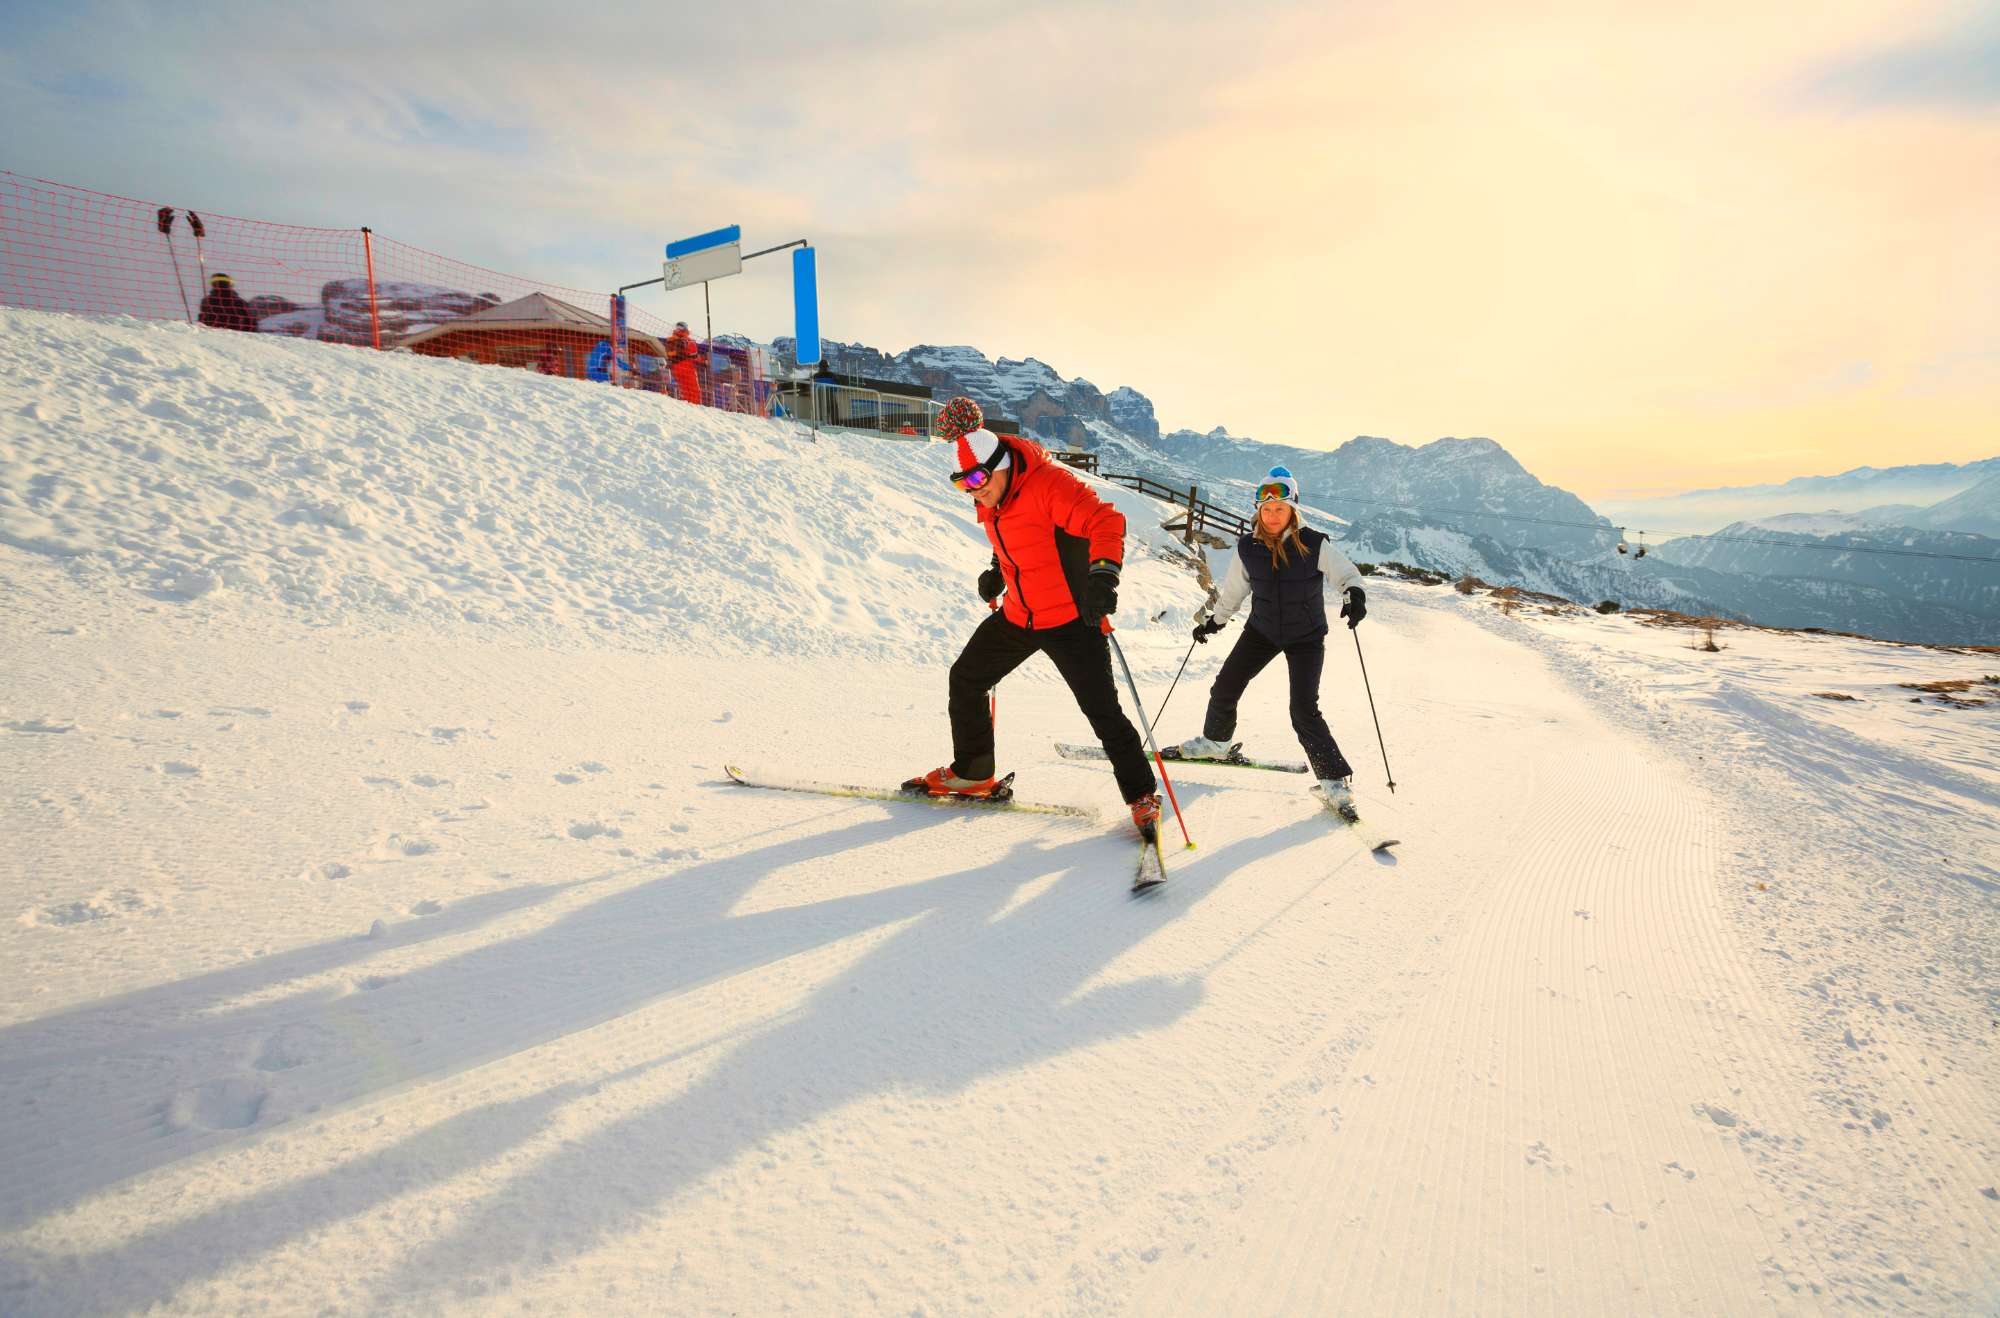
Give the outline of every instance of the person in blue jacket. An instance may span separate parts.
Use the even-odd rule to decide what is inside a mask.
[[[1212,607],[1195,621],[1194,640],[1204,643],[1232,618],[1246,597],[1252,604],[1245,630],[1214,681],[1201,736],[1180,744],[1180,755],[1189,760],[1227,757],[1237,721],[1239,702],[1250,681],[1281,653],[1288,663],[1291,722],[1329,804],[1352,809],[1351,767],[1339,748],[1319,708],[1318,692],[1329,625],[1324,599],[1330,591],[1342,599],[1339,614],[1352,630],[1367,616],[1361,574],[1324,533],[1303,526],[1299,513],[1300,484],[1286,467],[1274,467],[1256,492],[1257,517],[1252,533],[1242,536]]]

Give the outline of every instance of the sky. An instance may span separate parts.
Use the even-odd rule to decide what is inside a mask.
[[[1539,477],[1588,497],[1633,497],[1910,462],[1964,462],[2000,454],[2000,3],[1473,3],[1150,3],[590,5],[590,24],[555,5],[0,2],[0,168],[122,195],[301,225],[362,226],[421,248],[555,284],[606,289],[657,275],[663,243],[736,222],[748,250],[806,237],[818,248],[824,333],[893,352],[918,343],[962,343],[1151,396],[1162,424],[1329,449],[1360,433],[1417,445],[1444,436],[1495,438]],[[716,328],[765,337],[789,332],[789,263],[770,257],[712,288]],[[639,305],[675,317],[699,313],[699,294],[641,291]]]

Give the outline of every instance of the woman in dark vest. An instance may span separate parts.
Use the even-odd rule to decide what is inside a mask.
[[[1207,759],[1226,757],[1237,722],[1239,701],[1250,681],[1282,652],[1289,669],[1291,723],[1330,804],[1351,809],[1350,766],[1337,745],[1320,710],[1317,697],[1329,624],[1324,602],[1327,592],[1338,592],[1343,600],[1339,613],[1352,629],[1365,617],[1365,594],[1357,568],[1323,533],[1304,527],[1299,518],[1299,483],[1285,467],[1274,467],[1257,492],[1257,518],[1253,533],[1242,537],[1208,617],[1197,619],[1193,639],[1204,643],[1230,620],[1247,596],[1251,601],[1251,618],[1212,686],[1202,736],[1181,744],[1182,758]]]

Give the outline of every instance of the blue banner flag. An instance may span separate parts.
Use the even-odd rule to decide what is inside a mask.
[[[816,274],[816,249],[804,246],[793,252],[793,279],[795,306],[796,361],[801,365],[815,365],[822,359]]]

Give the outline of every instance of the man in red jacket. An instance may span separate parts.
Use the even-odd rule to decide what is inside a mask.
[[[704,404],[698,369],[699,349],[691,336],[687,322],[678,322],[664,345],[675,395],[681,400],[697,404]]]
[[[981,624],[949,672],[949,705],[954,761],[903,785],[933,795],[990,796],[996,788],[994,737],[987,692],[1034,653],[1047,653],[1071,690],[1112,764],[1118,785],[1142,834],[1156,830],[1160,811],[1155,778],[1138,732],[1118,705],[1107,640],[1098,622],[1116,611],[1125,517],[1030,440],[1001,438],[986,428],[976,402],[954,397],[940,412],[937,431],[954,445],[954,484],[973,498],[993,551],[990,567],[979,577],[979,594],[989,605],[1004,595],[1004,603]]]

